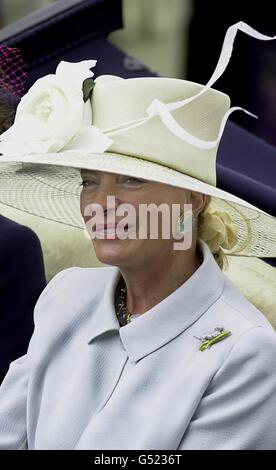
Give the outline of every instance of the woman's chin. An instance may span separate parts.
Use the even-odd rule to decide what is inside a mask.
[[[130,242],[130,240],[106,239],[94,239],[93,244],[96,256],[98,260],[102,263],[117,266],[122,265],[129,258],[127,246]]]

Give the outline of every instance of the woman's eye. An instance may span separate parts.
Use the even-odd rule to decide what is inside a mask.
[[[88,180],[84,180],[80,183],[80,187],[81,186],[84,188],[95,186],[96,183],[94,181]]]
[[[123,181],[125,184],[132,185],[139,185],[145,182],[144,181],[144,180],[137,178],[133,177],[129,177],[127,178]]]

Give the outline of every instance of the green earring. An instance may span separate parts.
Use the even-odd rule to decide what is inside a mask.
[[[189,232],[194,228],[195,224],[195,219],[192,211],[189,211],[184,214],[184,212],[178,217],[177,222],[177,228],[178,232],[183,234],[183,235]]]

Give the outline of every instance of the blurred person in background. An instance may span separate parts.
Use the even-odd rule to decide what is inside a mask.
[[[39,296],[46,285],[43,256],[39,239],[35,233],[29,228],[13,221],[0,214],[0,381],[1,383],[8,370],[10,363],[25,353],[34,328],[33,321],[33,310]],[[22,60],[18,50],[0,45],[0,133],[2,133],[12,125],[17,106],[20,100],[19,96],[13,94],[13,90],[20,94],[22,84],[21,79],[24,74],[21,68]],[[16,74],[13,73],[16,68]]]

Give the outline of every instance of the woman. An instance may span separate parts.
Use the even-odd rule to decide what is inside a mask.
[[[70,268],[59,273],[45,288],[34,309],[35,329],[27,354],[12,364],[0,391],[0,446],[6,449],[276,449],[276,334],[265,317],[244,298],[221,271],[226,253],[276,256],[275,219],[235,196],[216,187],[216,154],[223,126],[229,111],[229,99],[224,93],[186,81],[160,78],[127,79],[109,76],[99,77],[94,84],[87,68],[94,65],[91,61],[77,64],[60,63],[55,75],[45,77],[37,82],[20,103],[13,128],[1,136],[1,199],[45,217],[81,226],[75,203],[81,186],[80,204],[81,214],[99,260],[113,266],[94,269]],[[17,184],[15,194],[4,189],[11,174]],[[156,222],[150,225],[150,213],[141,209],[153,207]]]

